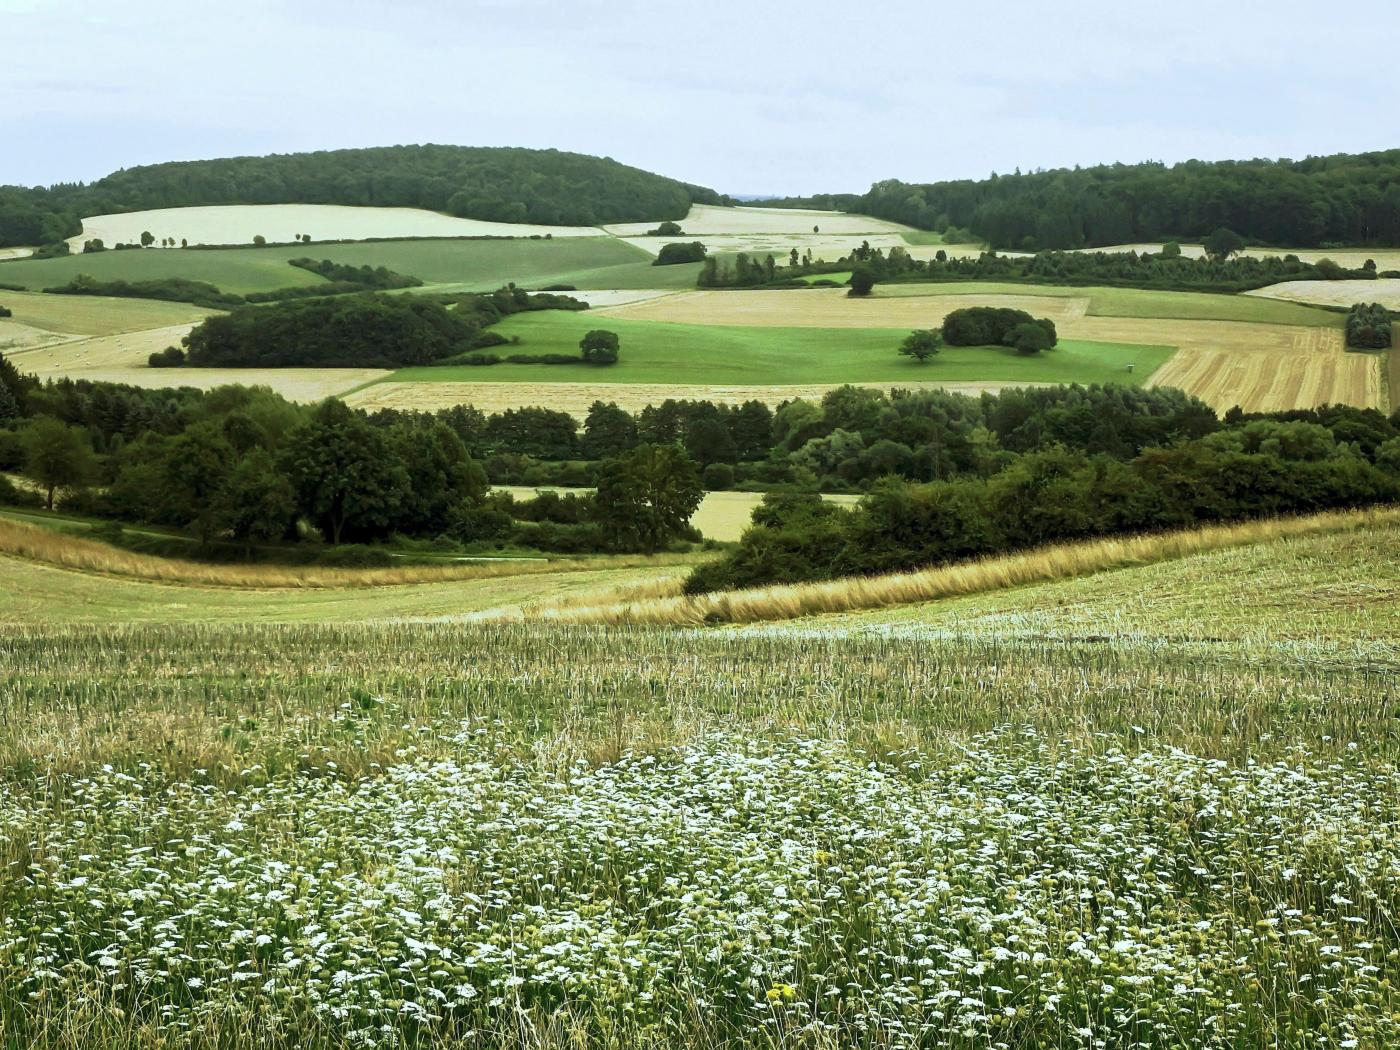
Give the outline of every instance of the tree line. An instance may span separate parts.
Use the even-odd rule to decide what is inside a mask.
[[[766,497],[737,547],[721,560],[698,567],[686,581],[688,593],[908,570],[1069,540],[1400,501],[1400,419],[1368,421],[1379,431],[1392,435],[1372,446],[1347,440],[1347,429],[1305,419],[1259,418],[1237,421],[1201,438],[1147,448],[1129,460],[1058,446],[1019,455],[994,474],[915,485],[898,478],[882,479],[855,509],[842,509],[811,495],[780,494]]]
[[[80,234],[82,216],[197,205],[268,204],[293,203],[417,207],[472,219],[547,225],[584,225],[684,218],[692,203],[719,204],[728,202],[712,190],[660,176],[604,158],[553,150],[435,145],[428,144],[340,150],[143,165],[125,169],[90,184],[61,184],[46,188],[0,187],[0,246],[49,244]]]
[[[570,502],[572,518],[558,523],[551,496],[527,502],[488,492],[489,478],[454,428],[451,414],[401,413],[368,415],[333,398],[311,408],[294,404],[264,388],[224,387],[207,393],[190,389],[157,391],[87,381],[40,384],[0,364],[0,469],[20,472],[39,488],[38,502],[52,511],[61,496],[63,509],[123,523],[169,526],[186,532],[204,548],[231,547],[247,556],[256,547],[341,546],[409,539],[448,545],[513,544],[562,551],[654,551],[699,538],[688,524],[704,493],[697,466],[679,445],[635,444],[596,466],[596,492]],[[27,503],[26,491],[0,480],[0,502]]]

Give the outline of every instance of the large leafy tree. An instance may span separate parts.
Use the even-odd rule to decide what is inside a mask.
[[[656,551],[682,535],[704,496],[704,487],[696,464],[680,446],[643,444],[626,457],[609,461],[600,467],[596,501],[598,521],[623,545],[635,546],[646,551]]]
[[[275,541],[286,535],[295,517],[297,508],[295,494],[287,477],[279,470],[272,454],[262,447],[252,447],[233,467],[219,497],[219,515],[232,536],[250,546],[254,543]]]
[[[283,467],[295,493],[298,509],[317,525],[332,543],[383,537],[391,530],[400,506],[411,490],[408,475],[386,436],[343,403],[332,398],[316,408],[308,424],[292,438],[283,458]]]
[[[232,471],[235,454],[219,425],[211,420],[192,425],[167,443],[161,468],[159,497],[170,521],[193,529],[200,542],[208,542],[221,527],[221,493]]]
[[[920,363],[937,354],[941,348],[943,340],[941,330],[915,330],[906,337],[899,347],[900,354],[911,358]]]
[[[408,486],[395,523],[404,532],[417,535],[434,535],[444,533],[459,520],[463,510],[482,501],[489,486],[484,469],[471,458],[458,434],[441,420],[423,419],[400,424],[391,431],[390,437],[398,458],[403,464]]]
[[[51,416],[39,416],[20,432],[24,475],[44,490],[46,508],[52,511],[58,491],[82,487],[90,484],[96,472],[96,460],[89,437],[82,429],[68,425]]]

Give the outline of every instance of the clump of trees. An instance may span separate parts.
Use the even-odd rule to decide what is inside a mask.
[[[12,309],[0,303],[0,318],[9,318],[13,316]]]
[[[647,231],[647,236],[654,236],[673,237],[682,235],[684,231],[678,223],[669,220],[659,224],[657,227]]]
[[[1386,307],[1380,304],[1359,303],[1352,306],[1348,311],[1345,324],[1345,339],[1347,347],[1361,349],[1385,349],[1391,347],[1393,338],[1392,316]]]
[[[975,346],[998,345],[1013,347],[1024,354],[1054,347],[1058,341],[1054,322],[1046,318],[1036,319],[1026,311],[1008,308],[984,307],[971,307],[952,311],[943,319],[942,334],[944,341],[953,346]]]
[[[582,359],[589,364],[606,365],[616,364],[619,356],[620,340],[617,334],[608,330],[589,330],[579,342]]]
[[[245,301],[242,296],[223,292],[212,284],[180,278],[164,278],[146,281],[129,282],[124,280],[99,281],[89,274],[78,274],[68,284],[44,289],[47,294],[81,295],[141,298],[183,302],[214,309],[222,309],[242,305]]]
[[[285,302],[265,307],[242,307],[224,315],[209,317],[184,338],[187,362],[196,367],[370,367],[389,368],[430,364],[465,352],[509,342],[488,329],[502,318],[518,312],[548,309],[587,309],[587,303],[559,294],[530,294],[512,285],[488,294],[441,297],[365,294]]]
[[[652,265],[656,266],[671,265],[704,261],[707,256],[706,246],[701,242],[695,241],[687,243],[676,242],[663,245]]]

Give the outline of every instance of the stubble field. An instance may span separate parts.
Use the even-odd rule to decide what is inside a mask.
[[[14,1044],[45,1049],[382,1045],[513,1048],[716,1046],[1100,1048],[1107,1045],[1384,1048],[1400,1037],[1400,877],[1394,624],[1396,528],[1378,524],[871,616],[736,630],[592,629],[555,625],[217,623],[219,590],[169,588],[84,607],[113,581],[0,560],[0,578],[31,598],[0,652],[0,871],[0,1027]],[[305,592],[266,610],[289,620],[336,611]],[[477,598],[431,584],[424,609]],[[42,597],[87,621],[57,625]],[[373,596],[347,615],[373,618]]]

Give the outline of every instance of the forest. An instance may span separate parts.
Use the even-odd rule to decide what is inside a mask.
[[[968,231],[997,249],[1068,249],[1179,239],[1199,242],[1219,227],[1234,230],[1255,245],[1303,248],[1400,245],[1400,150],[1286,160],[1189,161],[1173,165],[1159,163],[1115,164],[989,176],[985,179],[911,183],[891,179],[879,182],[863,195],[837,194],[759,202],[765,206],[832,207],[904,223],[923,229]]]
[[[81,233],[82,216],[184,206],[288,203],[420,208],[487,221],[581,226],[685,217],[692,203],[719,204],[727,201],[714,191],[660,176],[604,158],[554,150],[453,146],[428,144],[163,163],[123,169],[90,184],[61,184],[46,188],[0,186],[0,247],[50,244]]]

